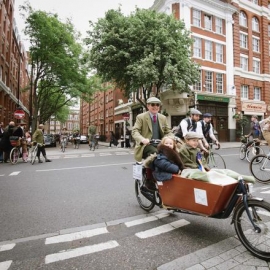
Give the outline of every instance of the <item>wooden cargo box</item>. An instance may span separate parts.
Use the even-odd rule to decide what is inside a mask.
[[[226,208],[227,204],[238,184],[237,181],[232,181],[228,183],[224,184],[218,182],[218,179],[213,183],[206,182],[198,180],[189,179],[176,175],[174,175],[172,179],[167,181],[162,182],[158,182],[159,191],[164,205],[167,206],[183,209],[202,214],[207,216],[211,216],[221,212]]]

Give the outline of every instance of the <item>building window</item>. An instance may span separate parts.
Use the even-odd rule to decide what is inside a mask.
[[[253,51],[256,52],[260,52],[260,40],[257,38],[253,37],[252,39],[252,43]]]
[[[242,11],[241,10],[239,17],[239,24],[242,26],[247,27],[247,18],[246,14]]]
[[[260,101],[261,99],[261,89],[258,87],[254,87],[254,100]]]
[[[246,85],[242,85],[241,88],[241,99],[248,99],[248,95],[249,97],[248,92],[248,86]]]
[[[194,38],[193,51],[193,56],[196,57],[201,58],[201,38],[194,37],[196,38]]]
[[[199,27],[201,27],[201,12],[195,9],[193,9],[193,25]]]
[[[223,63],[223,45],[219,44],[216,44],[216,62]]]
[[[223,34],[223,23],[221,18],[217,18],[216,16],[215,21],[215,32],[219,34]]]
[[[193,86],[194,91],[202,91],[201,84],[201,70],[200,72],[200,76],[198,82],[194,84],[194,88]]]
[[[210,30],[212,30],[212,16],[205,14],[204,17],[204,25],[205,29]]]
[[[208,71],[206,71],[205,74],[205,91],[208,92],[213,92],[213,73]]]
[[[210,41],[205,41],[205,59],[207,60],[211,60],[213,59],[213,55],[212,50],[213,52],[212,46],[212,42]]]
[[[217,73],[216,76],[216,92],[222,94],[223,92],[223,74],[219,73]]]
[[[248,38],[247,34],[241,33],[240,34],[240,47],[243,48],[247,49],[248,47]]]
[[[255,59],[254,57],[253,62],[253,72],[258,73],[256,74],[260,74],[260,60],[259,59]]]
[[[240,58],[240,66],[243,70],[248,71],[248,57],[246,56],[241,55]]]
[[[252,30],[258,32],[259,32],[259,22],[257,18],[255,17],[253,17],[252,20]]]

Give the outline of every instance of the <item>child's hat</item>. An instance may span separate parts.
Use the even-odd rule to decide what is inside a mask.
[[[202,135],[195,132],[188,132],[185,136],[184,138],[187,140],[192,139],[201,139],[204,137]]]

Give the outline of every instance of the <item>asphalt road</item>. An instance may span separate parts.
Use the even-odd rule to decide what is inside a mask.
[[[224,220],[218,220],[189,215],[177,214],[163,210],[156,207],[148,215],[139,207],[134,194],[134,182],[132,178],[133,150],[101,147],[94,152],[89,150],[87,144],[76,150],[68,147],[66,153],[61,153],[58,148],[47,148],[47,157],[52,158],[52,162],[32,165],[21,162],[15,165],[7,164],[1,164],[0,183],[0,270],[8,269],[154,269],[177,258],[191,253],[235,235],[233,227],[230,223],[230,219]],[[239,159],[237,148],[219,150],[229,168],[243,174],[249,174],[248,163]],[[270,201],[268,193],[268,186],[255,183],[254,188],[255,194]],[[155,231],[155,227],[159,227],[160,235]]]

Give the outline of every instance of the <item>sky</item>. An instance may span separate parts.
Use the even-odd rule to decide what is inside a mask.
[[[153,4],[155,0],[78,0],[74,1],[70,0],[28,0],[31,6],[36,10],[42,10],[48,12],[57,13],[60,19],[64,22],[66,18],[71,18],[74,25],[77,31],[81,32],[82,36],[85,36],[86,32],[89,28],[89,20],[96,22],[98,18],[104,17],[106,11],[110,9],[117,9],[121,3],[121,9],[123,13],[127,15],[131,12],[135,10],[136,6],[139,8],[150,8]],[[19,6],[24,4],[26,0],[15,0],[15,17],[20,34],[23,41],[26,41],[26,37],[24,37],[22,31],[24,27],[24,21],[19,14]]]

